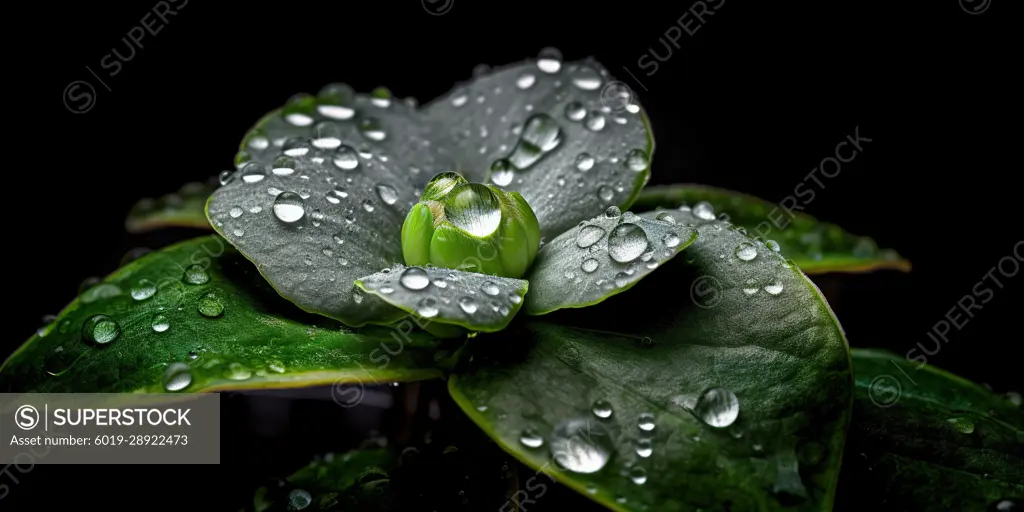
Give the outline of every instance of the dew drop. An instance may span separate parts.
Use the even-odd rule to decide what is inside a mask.
[[[451,102],[452,106],[456,107],[460,107],[466,104],[468,100],[468,94],[462,93],[452,97]]]
[[[603,228],[595,225],[586,225],[580,229],[576,239],[577,246],[581,248],[586,248],[591,246],[603,238],[606,232]]]
[[[775,241],[773,240],[769,240],[765,242],[766,247],[773,251],[774,252],[780,252],[781,249],[779,244]]]
[[[153,319],[151,325],[152,330],[159,333],[167,331],[169,327],[169,323],[167,318],[163,315],[157,314]]]
[[[574,101],[567,104],[565,108],[565,116],[568,120],[576,122],[582,121],[586,116],[586,110],[583,104],[577,101]]]
[[[632,149],[627,155],[625,162],[628,168],[635,172],[643,172],[649,165],[649,161],[646,151],[639,149]]]
[[[163,377],[163,386],[166,391],[180,391],[188,387],[192,381],[192,377],[188,364],[177,362],[169,365],[165,371]]]
[[[605,218],[616,218],[621,216],[621,210],[616,206],[609,206],[605,212]]]
[[[242,179],[244,183],[256,183],[262,181],[265,177],[266,174],[264,168],[260,164],[254,163],[247,163],[241,170]]]
[[[968,418],[959,417],[953,418],[947,420],[957,431],[963,434],[970,434],[974,432],[975,428],[974,422]]]
[[[578,155],[575,160],[575,166],[577,170],[581,172],[585,172],[591,169],[594,165],[596,161],[594,157],[588,153],[584,152]]]
[[[593,258],[589,258],[582,263],[581,268],[584,272],[591,273],[595,271],[599,267],[599,262]]]
[[[633,261],[640,257],[647,249],[648,245],[648,240],[644,230],[635,224],[629,223],[621,223],[610,234],[608,240],[608,251],[610,256],[616,261],[620,263],[628,263]]]
[[[188,284],[197,285],[201,285],[207,283],[210,279],[203,266],[197,264],[193,264],[186,268],[183,274],[183,281]]]
[[[231,380],[246,380],[252,377],[252,371],[240,363],[235,362],[228,365],[228,366],[225,372],[225,377]]]
[[[385,204],[389,205],[393,205],[398,200],[398,196],[397,192],[394,188],[389,185],[384,184],[380,184],[376,186],[376,190],[378,195]]]
[[[277,195],[272,208],[275,217],[282,222],[289,223],[294,223],[302,219],[305,214],[304,203],[303,199],[297,193],[288,191]]]
[[[738,417],[740,406],[739,402],[735,394],[725,388],[711,388],[704,392],[698,400],[694,410],[696,416],[711,427],[722,428],[732,425]]]
[[[667,212],[662,212],[657,215],[656,220],[669,223],[670,224],[676,224],[676,220],[672,215]]]
[[[152,297],[157,291],[156,284],[152,281],[148,279],[140,279],[131,289],[131,295],[133,299],[141,301]]]
[[[672,232],[670,232],[665,234],[662,238],[662,242],[666,247],[671,248],[677,247],[680,243],[680,239],[678,235]]]
[[[425,297],[419,301],[416,308],[417,314],[424,318],[431,318],[436,316],[439,314],[439,310],[437,306],[437,300],[432,297]]]
[[[716,218],[715,215],[714,210],[710,203],[703,201],[698,203],[692,207],[692,211],[693,215],[703,220],[713,220]]]
[[[487,281],[482,284],[481,289],[486,294],[491,296],[495,296],[499,294],[500,290],[497,284],[492,281]]]
[[[366,138],[372,141],[382,141],[388,136],[381,122],[377,118],[369,117],[360,120],[358,126],[359,132]]]
[[[611,417],[613,413],[613,410],[611,405],[608,401],[604,400],[599,400],[594,403],[592,407],[592,411],[595,416],[599,418],[605,419]]]
[[[356,169],[359,165],[358,155],[355,149],[347,145],[341,145],[335,152],[333,159],[333,164],[337,167],[343,170],[351,170]]]
[[[503,158],[494,161],[491,166],[491,173],[490,178],[491,182],[500,187],[508,186],[513,180],[514,176],[514,169],[509,160]]]
[[[598,89],[602,84],[602,80],[598,72],[592,68],[585,66],[581,66],[576,72],[572,78],[573,85],[582,90],[591,91]]]
[[[538,68],[545,73],[552,74],[559,72],[562,65],[562,55],[560,51],[552,47],[546,47],[538,54],[537,63],[536,62]]]
[[[391,105],[392,95],[391,91],[384,87],[376,87],[371,93],[371,104],[381,108],[387,108]]]
[[[465,296],[459,299],[459,306],[465,313],[469,314],[473,314],[477,311],[479,306],[477,300],[471,297]]]
[[[520,304],[522,301],[522,297],[515,292],[511,292],[508,296],[508,300],[513,304]]]
[[[521,444],[528,448],[537,448],[542,446],[544,442],[543,438],[539,435],[535,429],[531,428],[527,428],[522,431],[519,439]]]
[[[635,450],[638,456],[645,458],[650,457],[653,452],[652,444],[652,440],[648,438],[643,438],[636,441]]]
[[[601,423],[587,419],[578,418],[563,421],[558,424],[551,436],[549,447],[551,455],[560,466],[575,473],[585,474],[594,473],[603,469],[611,457],[612,447],[610,435],[606,429]]]
[[[224,305],[219,293],[212,291],[206,293],[199,298],[197,309],[204,316],[210,318],[216,318],[222,315],[224,311]]]
[[[536,78],[533,74],[525,73],[518,78],[516,82],[517,87],[522,90],[526,90],[530,88],[535,84]]]
[[[533,114],[524,124],[518,142],[508,158],[511,165],[517,169],[524,170],[529,168],[543,157],[556,149],[563,142],[564,134],[558,122],[546,114]]]
[[[764,286],[763,290],[771,295],[779,295],[783,291],[784,287],[783,283],[779,279],[775,278],[773,280]]]
[[[404,270],[399,280],[404,287],[411,290],[422,290],[428,287],[430,283],[429,277],[426,271],[418,267],[410,267]]]
[[[101,345],[105,345],[115,340],[120,334],[121,330],[119,324],[112,318],[106,315],[98,314],[90,317],[83,323],[82,332],[82,337],[88,342]]]
[[[606,124],[606,119],[600,112],[596,111],[591,111],[587,117],[585,123],[586,128],[592,131],[597,132],[603,130]]]
[[[644,431],[650,431],[654,430],[655,426],[655,419],[653,413],[643,413],[639,415],[637,424],[640,429]]]
[[[760,286],[758,282],[755,278],[751,278],[746,280],[742,290],[747,296],[754,295],[760,290]]]
[[[484,237],[496,232],[501,222],[501,215],[500,202],[493,192],[487,186],[473,183],[461,185],[454,189],[449,195],[445,203],[444,210],[446,216],[453,225],[476,237]]]
[[[306,508],[310,505],[312,498],[309,492],[302,489],[295,489],[290,492],[288,496],[288,506],[289,510],[302,510]]]
[[[611,201],[614,196],[614,191],[610,187],[602,185],[598,190],[598,196],[602,201],[607,202]]]
[[[639,485],[643,485],[647,480],[647,473],[645,469],[639,466],[635,466],[630,469],[628,474],[631,481],[635,484]]]
[[[743,242],[735,249],[734,253],[736,257],[743,261],[750,261],[756,258],[757,254],[757,250],[753,243],[747,242]]]

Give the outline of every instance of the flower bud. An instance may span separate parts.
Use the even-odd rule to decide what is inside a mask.
[[[532,263],[539,247],[540,233],[538,221],[531,207],[518,192],[506,192],[492,186],[470,183],[457,173],[445,172],[434,177],[426,187],[419,203],[413,206],[405,220],[402,229],[402,245],[405,262],[410,266],[433,266],[514,278],[521,278]]]

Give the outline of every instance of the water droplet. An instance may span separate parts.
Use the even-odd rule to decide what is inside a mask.
[[[582,263],[581,268],[584,272],[591,273],[595,271],[599,267],[599,262],[593,258],[589,258]]]
[[[152,319],[151,327],[154,332],[163,332],[167,331],[169,327],[169,323],[167,318],[163,315],[158,314]]]
[[[465,92],[457,95],[452,98],[451,103],[454,107],[460,107],[466,104],[468,100],[468,96]]]
[[[398,199],[398,195],[396,190],[392,187],[388,185],[384,184],[376,185],[376,190],[378,195],[385,204],[389,205],[393,205]]]
[[[592,410],[593,414],[599,418],[605,419],[611,417],[613,413],[613,410],[611,405],[608,401],[604,400],[599,400],[593,403]]]
[[[221,186],[227,185],[231,181],[234,176],[234,172],[229,170],[225,170],[220,173],[218,177],[218,181]]]
[[[596,161],[589,153],[583,152],[578,155],[575,160],[575,168],[581,172],[585,172],[591,169],[594,165]]]
[[[350,119],[355,115],[355,111],[351,106],[354,100],[355,94],[351,87],[346,84],[341,83],[326,85],[318,94],[319,105],[317,107],[317,111],[325,117],[337,120],[346,120]]]
[[[358,126],[359,132],[366,138],[372,141],[382,141],[388,136],[381,122],[377,118],[369,117],[360,120]]]
[[[563,142],[564,134],[558,122],[546,114],[536,114],[528,118],[524,124],[518,142],[508,158],[511,165],[517,169],[524,170],[529,168],[543,157],[557,148]]]
[[[504,187],[510,184],[514,177],[514,168],[508,159],[503,158],[494,161],[491,166],[491,173],[490,178],[491,182],[498,186]]]
[[[385,87],[376,87],[371,93],[371,104],[381,108],[387,108],[390,106],[392,98],[392,94],[390,90]]]
[[[218,292],[212,291],[206,293],[199,298],[197,309],[204,316],[210,318],[215,318],[221,316],[224,311],[224,304]]]
[[[664,222],[671,224],[676,224],[676,220],[672,215],[667,212],[661,212],[656,216],[656,220]]]
[[[240,170],[243,182],[248,183],[256,183],[262,181],[265,177],[266,173],[262,165],[255,163],[248,163]]]
[[[165,371],[163,377],[163,386],[166,391],[179,391],[188,387],[192,381],[192,377],[189,366],[184,363],[177,362],[169,365]]]
[[[491,296],[495,296],[499,294],[500,290],[497,284],[492,281],[487,281],[482,284],[481,289],[486,294]]]
[[[296,192],[283,192],[277,196],[273,205],[273,212],[276,218],[281,221],[287,223],[293,223],[302,219],[305,214],[304,201]]]
[[[699,399],[694,409],[696,416],[711,427],[722,428],[732,425],[738,417],[740,406],[739,402],[735,394],[725,388],[711,388],[704,392]]]
[[[616,261],[620,263],[627,263],[635,260],[648,249],[648,240],[644,230],[635,224],[629,223],[621,223],[610,234],[608,240],[608,251],[610,256]]]
[[[647,480],[647,473],[645,469],[639,466],[635,466],[630,469],[628,474],[631,481],[635,484],[639,485],[643,485]]]
[[[680,243],[680,239],[678,235],[672,232],[670,232],[665,234],[662,238],[662,242],[666,247],[671,248],[677,247]]]
[[[756,258],[757,254],[757,250],[753,243],[747,242],[743,242],[738,246],[737,246],[734,252],[737,258],[743,261],[750,261]]]
[[[580,229],[576,239],[577,246],[581,248],[586,248],[591,246],[603,238],[606,232],[603,228],[595,225],[586,225]]]
[[[713,220],[716,218],[715,215],[714,210],[710,203],[703,201],[698,203],[692,207],[692,211],[693,215],[703,220]]]
[[[508,300],[513,304],[520,304],[522,301],[522,297],[515,292],[512,292],[508,294]]]
[[[646,151],[639,149],[632,149],[627,155],[625,162],[628,168],[636,172],[644,171],[649,165],[649,161]]]
[[[1005,397],[1014,405],[1020,407],[1024,401],[1024,397],[1019,393],[1015,391],[1010,391],[1005,393]]]
[[[539,52],[536,65],[539,69],[545,73],[552,74],[559,72],[562,65],[562,55],[560,51],[552,47],[546,47]]]
[[[467,314],[471,314],[475,313],[478,309],[478,302],[472,297],[465,296],[459,299],[459,305],[462,310]]]
[[[312,498],[309,492],[302,489],[295,489],[290,492],[288,496],[288,508],[291,510],[302,510],[309,506],[312,500]]]
[[[746,295],[752,295],[756,294],[759,290],[760,286],[758,282],[755,278],[751,278],[746,281],[742,290]]]
[[[644,431],[650,431],[654,430],[655,426],[655,419],[653,413],[643,413],[639,415],[637,424],[640,429]]]
[[[431,318],[436,316],[439,314],[439,310],[437,306],[437,300],[432,297],[425,297],[419,301],[416,308],[417,314],[424,318]]]
[[[588,91],[592,91],[600,88],[602,84],[602,80],[598,72],[592,68],[585,66],[581,66],[576,72],[572,78],[573,85],[582,90]]]
[[[558,424],[551,436],[549,447],[551,455],[560,466],[572,472],[584,474],[594,473],[602,469],[608,462],[613,450],[610,435],[604,426],[596,420],[584,419],[569,419]]]
[[[780,252],[781,249],[779,244],[775,241],[773,240],[769,240],[765,242],[766,247],[773,251],[774,252]]]
[[[153,296],[158,291],[155,283],[148,279],[140,279],[131,289],[131,296],[136,300],[145,300]]]
[[[577,101],[574,101],[567,104],[565,108],[565,116],[568,120],[576,122],[582,121],[586,116],[586,110],[583,104]]]
[[[539,435],[535,429],[531,428],[526,428],[521,432],[520,439],[520,443],[529,448],[537,448],[542,446],[544,442],[543,438]]]
[[[516,84],[519,89],[524,90],[531,88],[536,82],[536,78],[533,74],[525,73],[517,79]]]
[[[602,201],[607,202],[611,201],[614,196],[614,191],[610,187],[602,185],[598,190],[598,196]]]
[[[444,211],[447,218],[454,226],[476,237],[485,237],[495,232],[501,223],[501,215],[500,202],[493,192],[485,185],[472,183],[460,185],[452,190],[445,202]]]
[[[621,210],[616,206],[610,206],[606,209],[605,214],[606,218],[616,218],[621,216]]]
[[[957,431],[963,434],[970,434],[974,432],[975,426],[973,421],[968,418],[959,417],[953,418],[947,420]]]
[[[1017,512],[1020,510],[1019,505],[1014,501],[1020,502],[1020,500],[1012,499],[1003,499],[995,504],[995,511],[1000,512]]]
[[[603,130],[606,124],[606,120],[604,116],[600,112],[596,111],[591,111],[587,117],[585,123],[586,128],[592,131],[597,132]]]
[[[784,287],[783,283],[778,279],[776,278],[763,287],[764,291],[772,295],[779,295],[783,291]]]
[[[82,336],[87,342],[103,345],[107,344],[115,340],[119,336],[121,331],[118,323],[112,318],[106,315],[98,314],[90,317],[83,323],[82,332]]]
[[[429,286],[430,282],[427,272],[421,268],[417,267],[411,267],[404,270],[400,278],[400,283],[409,290],[422,290]]]
[[[645,458],[650,457],[653,452],[652,443],[651,439],[647,438],[637,439],[636,443],[635,450],[638,456]]]
[[[334,165],[343,170],[353,170],[359,166],[359,161],[357,151],[349,146],[341,144],[335,152],[333,160]]]

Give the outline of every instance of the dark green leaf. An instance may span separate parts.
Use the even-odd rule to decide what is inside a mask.
[[[417,325],[436,323],[460,326],[473,331],[492,332],[504,329],[519,310],[528,289],[527,281],[515,279],[434,267],[407,267],[397,265],[385,272],[379,272],[356,281],[356,286],[367,293],[379,297],[413,316]]]
[[[133,206],[125,222],[126,229],[132,233],[141,233],[166,227],[181,227],[203,229],[210,228],[205,212],[206,201],[213,191],[215,186],[211,183],[192,182],[185,185],[176,193],[166,195],[158,199],[147,198],[140,201]]]
[[[697,239],[697,230],[691,226],[678,224],[670,212],[651,212],[639,215],[628,212],[622,214],[616,207],[564,233],[545,245],[528,277],[533,289],[527,298],[526,310],[528,314],[538,315],[564,308],[577,308],[593,305],[633,287],[638,281],[675,256]]]
[[[276,485],[263,486],[257,490],[253,502],[255,512],[263,512],[269,510],[306,510],[310,511],[339,510],[362,511],[391,510],[389,503],[390,472],[395,462],[395,455],[385,448],[368,448],[350,451],[344,454],[329,454],[312,462]]]
[[[0,367],[0,390],[7,392],[162,392],[166,390],[191,392],[230,389],[299,387],[350,382],[382,382],[440,377],[440,371],[433,369],[432,350],[433,340],[421,333],[378,328],[350,331],[322,317],[305,314],[276,294],[249,263],[219,237],[211,236],[192,240],[140,257],[86,291],[62,311],[55,321],[35,334]]]
[[[501,68],[463,84],[423,108],[426,119],[435,126],[435,141],[455,154],[461,168],[476,174],[490,170],[490,182],[507,190],[521,192],[536,213],[543,237],[549,240],[579,223],[601,213],[609,206],[628,208],[649,178],[649,163],[654,144],[647,119],[629,88],[616,80],[599,63],[589,60],[562,64],[557,56],[548,54],[538,59]]]
[[[848,441],[844,475],[850,474],[849,486],[844,478],[841,494],[848,494],[864,511],[884,506],[891,510],[940,511],[995,511],[1003,499],[1024,497],[1024,416],[1018,404],[953,374],[882,351],[854,349],[853,358],[856,386],[854,421]],[[859,493],[858,488],[871,488],[872,493]]]
[[[616,296],[593,308],[558,312],[562,325],[529,322],[519,331],[506,331],[484,344],[474,344],[473,359],[449,381],[449,389],[466,413],[506,449],[529,465],[544,470],[579,492],[615,510],[830,510],[853,396],[848,350],[839,324],[817,289],[799,270],[723,222],[704,219],[679,211],[673,213],[678,223],[696,225],[701,235],[682,255],[660,268],[657,279],[642,280],[630,293]]]
[[[724,214],[730,222],[744,228],[750,236],[760,238],[763,242],[776,241],[783,256],[792,260],[807,274],[834,272],[861,272],[882,269],[910,270],[912,264],[890,249],[879,249],[875,242],[867,237],[852,235],[836,225],[819,221],[813,217],[795,210],[791,213],[782,206],[739,193],[700,185],[678,185],[650,187],[642,191],[634,208],[677,207],[681,205],[691,208],[702,202],[707,202],[718,215]]]

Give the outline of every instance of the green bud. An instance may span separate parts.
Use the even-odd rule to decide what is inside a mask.
[[[516,278],[522,277],[534,260],[539,246],[540,234],[538,221],[531,207],[518,192],[506,192],[492,186],[470,183],[457,173],[446,172],[436,175],[425,188],[419,203],[413,206],[406,218],[402,228],[402,245],[405,262],[410,266],[432,265],[438,267]]]

